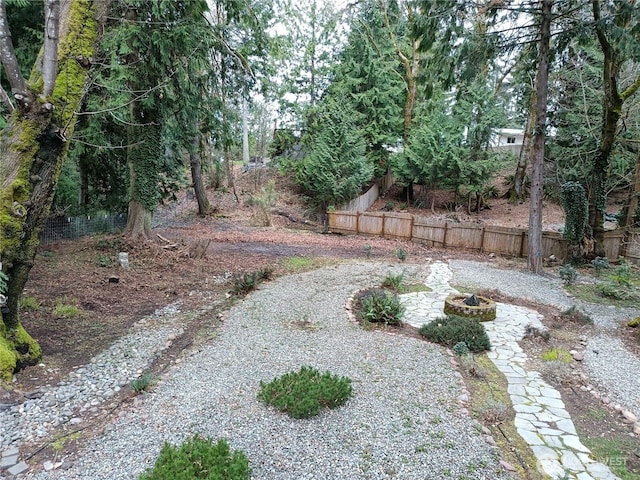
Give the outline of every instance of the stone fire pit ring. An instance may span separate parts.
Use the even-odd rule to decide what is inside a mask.
[[[463,302],[471,295],[465,294],[451,294],[445,299],[444,306],[444,313],[450,315],[456,315],[462,317],[471,318],[480,321],[493,321],[496,317],[496,303],[488,298],[475,295],[480,305],[476,306],[469,306]]]

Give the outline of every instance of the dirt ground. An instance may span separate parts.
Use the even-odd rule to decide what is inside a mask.
[[[210,315],[220,314],[235,301],[228,296],[235,274],[254,271],[265,266],[273,267],[277,276],[292,272],[289,257],[313,258],[316,266],[342,259],[366,259],[396,261],[399,248],[407,252],[407,262],[415,263],[454,257],[478,258],[520,269],[527,268],[523,261],[494,258],[474,253],[430,248],[418,244],[387,239],[323,234],[321,222],[307,212],[290,183],[268,171],[238,174],[235,196],[232,192],[211,191],[209,195],[216,212],[205,218],[197,217],[195,203],[186,193],[178,204],[159,210],[157,217],[160,224],[153,232],[156,237],[146,244],[131,244],[119,235],[90,237],[74,242],[66,241],[41,247],[24,294],[37,300],[39,308],[23,312],[22,321],[29,332],[39,341],[44,353],[43,365],[28,368],[18,373],[10,389],[0,388],[0,402],[19,401],[22,396],[58,382],[76,366],[86,363],[96,354],[126,333],[132,324],[158,309],[179,300],[182,312],[195,311],[205,305],[219,305]],[[560,379],[552,380],[559,389],[580,431],[595,437],[603,436],[630,439],[628,426],[621,423],[617,415],[606,410],[588,393],[578,387],[589,380],[579,377],[580,364],[575,364],[578,371],[568,383]],[[494,199],[491,210],[484,210],[472,220],[511,226],[524,226],[528,217],[528,204],[511,205],[502,199]],[[276,179],[276,191],[280,192],[271,213],[271,226],[264,226],[263,212],[250,200],[263,193],[259,185],[266,185],[270,178]],[[572,324],[553,333],[553,345],[570,350],[581,335],[589,335],[591,326]],[[179,356],[182,350],[199,340],[194,337],[203,318],[193,315],[193,328],[185,328],[185,337],[177,340],[164,356]],[[77,304],[83,315],[72,319],[58,317],[52,313],[56,303]],[[559,206],[545,203],[545,224],[563,224],[562,210]],[[441,199],[434,206],[435,214],[441,216],[456,214],[468,220],[470,216],[459,209],[447,210],[445,193]],[[545,346],[538,340],[526,340],[522,346],[537,356]],[[127,270],[118,267],[117,256],[120,251],[128,251],[131,267]],[[397,191],[378,201],[373,209],[380,208],[390,201],[401,203],[394,195]],[[629,451],[628,456],[633,471],[640,473],[640,460]],[[555,319],[559,312],[543,307],[545,318]],[[640,452],[640,442],[636,436],[632,449]],[[199,249],[207,251],[201,258],[193,254]],[[419,214],[430,214],[430,207]],[[508,300],[522,304],[517,298]]]

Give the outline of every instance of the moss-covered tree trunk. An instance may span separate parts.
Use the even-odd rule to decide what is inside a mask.
[[[619,75],[622,67],[626,60],[623,49],[624,43],[615,36],[607,33],[607,26],[602,17],[600,0],[592,0],[593,17],[597,38],[603,53],[603,91],[604,95],[603,118],[598,148],[595,154],[590,184],[589,207],[589,224],[592,228],[594,240],[594,251],[591,256],[604,256],[604,217],[606,206],[605,184],[608,174],[610,163],[610,157],[619,129],[619,122],[622,116],[624,103],[640,89],[640,75],[636,76],[635,80],[620,93],[619,88]],[[616,10],[614,18],[615,27],[626,29],[632,26],[627,16]]]
[[[128,138],[127,161],[130,174],[130,196],[127,225],[125,229],[125,235],[134,240],[142,240],[151,238],[151,221],[160,196],[159,191],[160,176],[159,167],[161,138],[160,137],[160,125],[156,122],[157,116],[153,109],[144,109],[136,101],[132,106],[132,124],[129,128]]]
[[[28,83],[26,92],[21,92],[19,100],[1,139],[0,182],[0,258],[3,270],[9,277],[6,294],[7,300],[0,324],[0,378],[7,380],[16,369],[39,361],[41,352],[37,342],[31,338],[21,325],[19,314],[19,302],[38,248],[40,230],[49,212],[62,166],[68,149],[67,139],[71,136],[76,120],[76,113],[80,107],[89,73],[82,60],[92,58],[98,30],[94,3],[87,0],[76,0],[62,3],[57,73],[51,95],[44,95],[45,85],[37,69]]]

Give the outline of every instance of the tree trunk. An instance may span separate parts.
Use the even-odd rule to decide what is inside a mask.
[[[624,92],[618,92],[618,76],[624,60],[621,56],[621,52],[612,44],[606,34],[605,25],[601,17],[600,0],[592,0],[592,9],[596,34],[603,53],[604,117],[598,150],[595,155],[590,185],[589,198],[589,224],[592,228],[595,247],[594,256],[604,256],[604,216],[606,208],[606,202],[605,183],[608,175],[609,165],[609,159],[615,140],[624,102],[630,97],[635,94],[640,87],[640,74],[636,79]],[[623,16],[618,16],[615,23],[624,22]],[[629,25],[615,25],[627,29]]]
[[[152,212],[144,207],[141,203],[131,200],[129,203],[127,225],[124,232],[126,236],[134,240],[141,240],[150,239],[151,235],[151,228]]]
[[[3,271],[9,276],[6,308],[2,312],[0,327],[0,378],[8,380],[15,369],[38,362],[41,356],[40,348],[21,326],[19,316],[19,302],[38,248],[40,230],[50,210],[60,171],[65,160],[68,147],[65,139],[72,134],[76,119],[75,114],[80,108],[89,72],[75,60],[81,57],[92,58],[98,28],[94,16],[94,2],[77,0],[73,2],[64,2],[60,17],[69,20],[62,23],[58,56],[59,66],[53,93],[42,103],[39,99],[43,92],[29,90],[12,115],[2,135],[2,157],[0,161],[0,251]],[[35,68],[30,86],[38,85],[39,74]]]
[[[243,161],[246,165],[250,160],[249,143],[248,111],[247,99],[243,97],[242,104],[242,149]]]
[[[531,95],[529,106],[529,110],[525,127],[523,139],[523,144],[520,152],[519,159],[514,176],[514,182],[509,195],[510,202],[515,203],[522,200],[526,197],[525,187],[525,183],[528,161],[532,157],[533,151],[534,130],[535,128],[537,99],[536,94],[536,88],[534,84],[534,89]]]
[[[127,161],[129,169],[129,203],[127,224],[124,234],[134,240],[151,239],[151,220],[158,201],[159,170],[158,163],[160,152],[160,128],[153,110],[142,111],[142,107],[136,102],[132,104],[132,121],[128,129]]]
[[[640,149],[636,161],[635,169],[630,188],[628,200],[623,210],[623,215],[620,222],[620,225],[625,228],[636,228],[640,227],[640,212],[639,208],[640,192]]]
[[[200,145],[200,134],[195,134],[192,143],[192,150],[189,155],[190,159],[190,164],[192,179],[192,183],[197,201],[198,205],[198,214],[203,216],[208,215],[211,211],[211,205],[208,199],[202,177],[201,172]]]
[[[528,268],[535,273],[539,273],[542,268],[542,207],[544,166],[545,130],[547,106],[550,38],[553,0],[542,0],[542,18],[540,30],[541,35],[538,62],[538,69],[536,77],[536,123],[532,160],[531,158],[532,170],[528,242]]]

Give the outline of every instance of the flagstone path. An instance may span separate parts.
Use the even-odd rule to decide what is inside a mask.
[[[496,320],[484,323],[493,348],[486,354],[507,379],[509,395],[516,413],[514,423],[519,434],[530,446],[538,461],[538,468],[554,479],[599,480],[611,480],[616,479],[607,466],[592,459],[589,450],[580,441],[574,425],[558,391],[544,381],[538,372],[525,370],[527,356],[517,342],[523,338],[528,326],[543,330],[542,315],[531,309],[497,302]],[[404,294],[400,296],[405,308],[404,321],[417,328],[443,315],[444,300],[451,293],[460,293],[449,285],[453,273],[446,263],[436,262],[431,265],[431,272],[424,284],[432,291]]]

